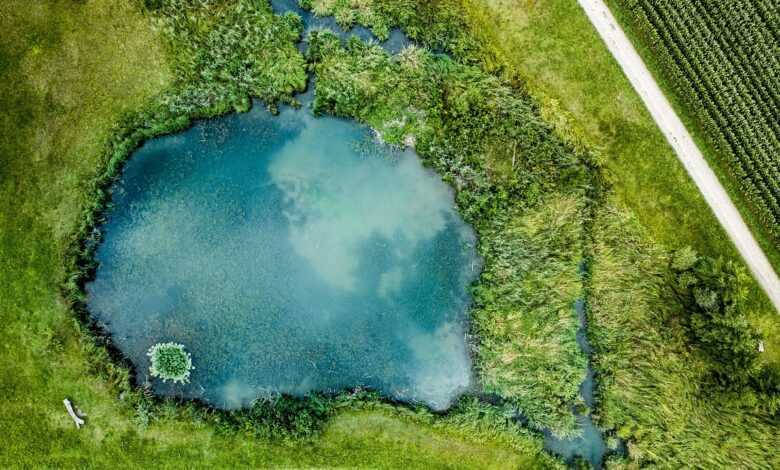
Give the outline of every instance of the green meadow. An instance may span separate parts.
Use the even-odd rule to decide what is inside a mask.
[[[376,45],[354,40],[343,43],[328,32],[312,32],[306,54],[296,48],[304,29],[295,15],[274,16],[267,2],[257,0],[100,0],[32,2],[9,0],[0,3],[0,106],[0,345],[0,391],[5,398],[0,418],[5,444],[0,447],[0,467],[164,467],[562,468],[565,463],[543,449],[542,429],[562,438],[579,434],[572,410],[590,412],[613,448],[620,437],[628,455],[610,454],[607,467],[779,467],[776,431],[780,425],[780,317],[745,270],[734,249],[576,2],[557,0],[420,0],[304,1],[301,5],[321,15],[333,15],[342,26],[365,25],[381,39],[398,26],[416,43],[393,57]],[[455,189],[458,210],[477,232],[484,269],[474,285],[470,323],[477,393],[464,397],[446,414],[391,402],[360,391],[259,404],[232,413],[156,397],[132,384],[132,370],[88,320],[83,287],[91,275],[94,234],[110,196],[107,190],[134,148],[147,138],[184,129],[194,120],[247,110],[255,97],[275,112],[280,105],[298,105],[295,95],[307,87],[307,73],[316,77],[314,112],[353,119],[369,126],[389,145],[413,145],[421,159]],[[579,392],[589,361],[596,374],[596,401],[589,411]],[[577,343],[578,319],[573,305],[585,301],[591,357]],[[77,431],[61,403],[68,396],[86,413],[87,426]],[[760,336],[767,351],[758,355],[753,345]]]

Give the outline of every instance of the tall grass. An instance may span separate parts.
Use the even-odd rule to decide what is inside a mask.
[[[576,431],[571,410],[574,401],[578,399],[578,388],[585,375],[586,359],[576,344],[576,330],[579,325],[573,319],[573,304],[585,295],[577,266],[582,260],[582,200],[570,195],[557,195],[527,212],[511,211],[496,218],[479,233],[485,264],[485,274],[475,289],[475,306],[472,311],[475,337],[479,345],[477,358],[482,384],[487,390],[509,398],[521,408],[533,427],[553,429],[557,434],[568,435]]]
[[[647,239],[635,219],[615,206],[607,206],[595,218],[589,334],[594,350],[594,364],[599,375],[599,404],[597,417],[600,425],[617,429],[618,435],[627,440],[630,459],[634,464],[679,467],[695,464],[707,468],[737,467],[744,468],[769,468],[778,466],[776,429],[780,423],[777,413],[768,412],[762,401],[766,398],[750,390],[728,394],[711,385],[708,360],[689,345],[686,333],[668,298],[667,278],[668,256]]]
[[[445,51],[465,60],[474,61],[483,51],[475,37],[467,30],[463,15],[464,11],[459,0],[441,0],[434,2],[415,0],[301,0],[301,6],[320,16],[334,16],[339,25],[347,29],[357,24],[368,28],[381,40],[385,40],[393,28],[401,28],[406,35],[420,45],[435,51]]]

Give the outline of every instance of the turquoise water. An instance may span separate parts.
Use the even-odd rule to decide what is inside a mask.
[[[275,118],[257,104],[251,112],[200,122],[184,133],[152,139],[135,152],[113,190],[113,202],[96,255],[99,264],[94,281],[87,286],[90,313],[109,331],[116,346],[137,366],[139,384],[150,383],[156,393],[200,400],[225,409],[246,406],[255,398],[277,393],[301,395],[314,391],[330,392],[352,387],[371,387],[394,399],[424,403],[435,409],[444,409],[471,384],[470,362],[465,336],[470,284],[479,272],[473,231],[457,216],[451,190],[411,152],[390,149],[374,142],[364,126],[332,117],[315,118],[309,111],[286,108]],[[189,385],[168,385],[148,376],[147,348],[160,341],[182,342],[192,354],[194,368]]]

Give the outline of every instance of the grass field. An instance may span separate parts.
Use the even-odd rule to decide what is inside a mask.
[[[162,416],[145,427],[137,425],[135,412],[117,397],[113,387],[91,372],[90,342],[59,296],[58,287],[63,277],[62,256],[83,204],[93,196],[84,192],[95,175],[103,146],[115,121],[167,87],[172,78],[161,39],[132,3],[106,0],[33,2],[8,0],[0,3],[0,78],[2,82],[0,134],[0,336],[0,392],[4,398],[0,424],[4,432],[0,461],[1,467],[100,467],[136,465],[175,468],[203,465],[223,466],[360,465],[380,468],[483,467],[504,468],[555,466],[556,462],[541,451],[540,439],[524,434],[507,434],[489,428],[475,429],[476,424],[416,417],[386,406],[340,414],[327,424],[320,437],[305,441],[268,443],[241,432],[222,434],[209,425],[194,420]],[[87,414],[88,426],[77,431],[65,413],[61,399],[69,396]]]
[[[485,66],[512,80],[521,82],[542,106],[542,113],[559,125],[560,134],[599,151],[611,188],[607,204],[594,221],[592,277],[590,281],[589,335],[595,351],[594,362],[599,383],[597,419],[602,426],[616,428],[620,436],[629,439],[630,464],[616,462],[616,466],[644,464],[677,467],[697,462],[704,466],[772,467],[778,464],[774,450],[776,416],[764,410],[751,393],[728,396],[707,388],[702,358],[690,349],[679,327],[665,323],[663,288],[668,250],[688,245],[709,256],[735,258],[737,254],[666,142],[576,2],[557,0],[522,1],[466,0],[470,25],[489,50]],[[753,281],[749,305],[752,322],[761,328],[771,344],[762,357],[768,365],[780,362],[780,319]],[[777,254],[769,250],[769,255],[776,262]]]

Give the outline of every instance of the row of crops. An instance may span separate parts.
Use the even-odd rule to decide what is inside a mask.
[[[731,170],[758,217],[772,234],[776,244],[780,245],[780,3],[776,0],[616,0],[629,13],[678,95],[692,111],[720,156],[726,159]]]

